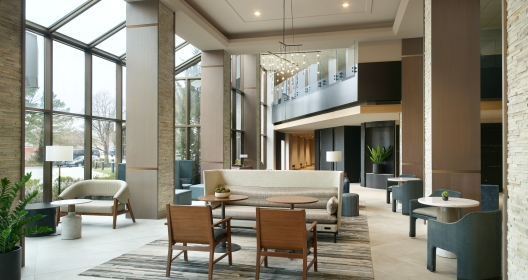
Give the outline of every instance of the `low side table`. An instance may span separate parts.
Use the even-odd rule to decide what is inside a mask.
[[[56,221],[55,217],[58,206],[50,203],[34,203],[30,204],[27,204],[25,208],[28,212],[27,217],[31,217],[40,214],[46,216],[39,220],[33,221],[25,225],[27,228],[37,226],[39,227],[44,226],[51,228],[53,231],[49,232],[30,234],[26,237],[37,237],[50,235],[56,233]]]
[[[199,196],[198,199],[199,201],[214,202],[221,202],[222,211],[221,215],[221,219],[225,219],[225,202],[245,200],[249,198],[248,196],[244,195],[230,195],[229,197],[225,198],[218,198],[213,194],[214,195],[209,195]],[[217,253],[223,253],[227,252],[226,242],[222,242],[222,243],[218,245],[215,249],[216,254]],[[231,250],[232,252],[240,250],[241,248],[238,244],[232,243],[231,244]],[[226,227],[225,223],[222,223],[221,227],[222,229],[226,229]]]
[[[51,202],[52,205],[61,206],[68,206],[68,215],[63,217],[62,218],[62,224],[61,239],[65,240],[69,240],[81,238],[82,234],[82,218],[80,215],[76,215],[75,210],[75,205],[78,204],[90,203],[93,200],[87,199],[71,199],[67,200],[60,200]]]
[[[451,197],[446,201],[443,200],[442,197],[423,197],[418,199],[419,203],[431,206],[436,206],[437,221],[448,223],[452,223],[458,221],[460,218],[460,212],[459,208],[468,208],[475,207],[479,206],[480,202],[475,200],[470,199],[458,198]],[[437,247],[436,253],[438,256],[446,258],[456,258],[456,255],[448,251],[438,248]]]

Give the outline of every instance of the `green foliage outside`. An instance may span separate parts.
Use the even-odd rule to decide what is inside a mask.
[[[41,227],[35,226],[30,228],[24,227],[27,223],[41,219],[45,217],[44,215],[37,215],[30,217],[26,217],[28,212],[25,208],[27,204],[31,202],[38,193],[37,189],[25,196],[24,200],[19,201],[13,209],[14,204],[17,199],[19,191],[25,183],[29,181],[31,177],[31,173],[28,173],[21,178],[23,179],[11,186],[11,181],[6,178],[1,179],[0,200],[0,254],[13,251],[17,243],[19,243],[21,238],[30,234],[49,232],[53,230],[51,228],[42,226]]]
[[[391,155],[393,146],[391,146],[387,149],[386,150],[384,146],[380,147],[380,145],[377,146],[377,148],[372,148],[367,145],[367,147],[370,153],[369,157],[374,164],[382,164],[386,158],[387,158]]]
[[[25,192],[27,196],[35,191],[39,192],[35,196],[35,197],[33,202],[43,202],[43,184],[40,180],[34,179],[30,179],[25,185]],[[69,176],[61,176],[61,191],[64,191],[68,187],[75,183],[82,181],[84,179],[78,178],[73,178]],[[58,177],[53,181],[52,188],[52,198],[55,199],[58,197]]]

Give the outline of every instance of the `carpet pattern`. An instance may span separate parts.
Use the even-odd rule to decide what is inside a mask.
[[[318,272],[314,272],[312,268],[308,273],[308,279],[356,279],[361,280],[374,279],[371,256],[367,218],[364,203],[360,203],[360,217],[342,217],[341,228],[338,235],[337,243],[333,243],[333,234],[318,233]],[[79,274],[83,276],[100,277],[120,279],[206,279],[208,274],[208,253],[189,251],[189,262],[183,261],[183,255],[173,261],[170,278],[165,277],[166,261],[168,247],[166,238],[154,241],[128,253]],[[233,265],[229,266],[226,258],[214,265],[213,279],[254,279],[255,275],[256,253],[255,231],[248,229],[232,229],[232,242],[241,245],[242,249],[233,253]],[[302,265],[302,260],[269,257],[268,268],[261,267],[260,279],[301,279]],[[312,255],[308,255],[308,261],[311,261]],[[216,258],[220,254],[215,254]]]

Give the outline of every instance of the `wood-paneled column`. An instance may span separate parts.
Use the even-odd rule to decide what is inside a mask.
[[[424,179],[424,168],[423,164],[424,158],[424,132],[423,109],[423,38],[402,39],[402,111],[400,127],[401,135],[400,144],[401,142],[401,173],[406,174],[414,174],[419,178]]]
[[[215,169],[229,169],[231,166],[231,122],[231,96],[231,58],[229,54],[222,50],[202,51],[202,72],[201,113],[201,171]]]
[[[174,110],[175,87],[174,76],[174,57],[175,13],[158,0],[147,1],[127,2],[127,138],[127,182],[131,191],[131,204],[136,218],[157,219],[165,216],[165,205],[174,201]]]
[[[481,180],[480,167],[481,163],[480,146],[480,48],[479,44],[480,30],[480,9],[479,0],[426,0],[424,4],[424,141],[425,192],[426,196],[436,189],[447,189],[460,191],[464,198],[480,200],[480,190]]]

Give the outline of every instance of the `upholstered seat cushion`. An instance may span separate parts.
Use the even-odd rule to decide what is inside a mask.
[[[215,228],[214,231],[214,238],[215,242],[217,242],[219,241],[227,235],[227,230],[225,229],[221,229]]]
[[[413,213],[418,214],[429,216],[436,218],[437,217],[436,210],[437,212],[437,207],[425,207],[421,208],[418,208],[414,210],[413,209]]]
[[[256,207],[250,206],[225,205],[225,217],[231,217],[235,220],[256,220]],[[306,209],[306,222],[309,223],[316,221],[320,224],[333,224],[337,223],[337,219],[336,215],[329,215],[326,209]],[[213,214],[213,218],[221,219],[221,206],[212,210]],[[302,209],[297,207],[296,207],[296,209]]]
[[[107,214],[112,214],[113,212],[114,200],[92,200],[92,202],[83,204],[79,204],[75,205],[75,212],[82,213]],[[125,204],[118,203],[118,212],[124,210],[125,210]],[[68,206],[61,206],[60,211],[63,212],[68,212]]]

